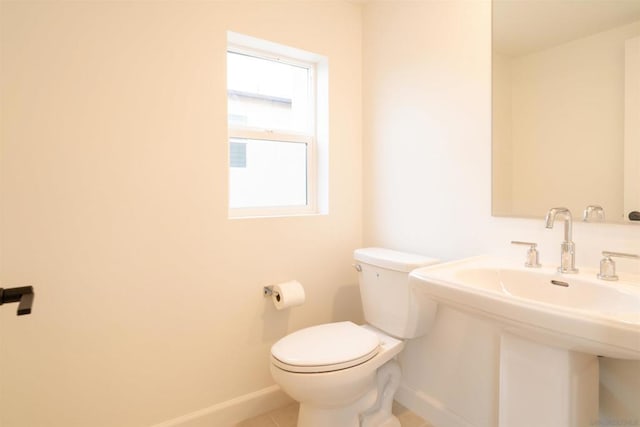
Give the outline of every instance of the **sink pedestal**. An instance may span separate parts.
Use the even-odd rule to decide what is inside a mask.
[[[536,343],[505,332],[501,336],[499,396],[499,427],[581,427],[591,425],[598,420],[599,364],[596,356],[561,349]]]

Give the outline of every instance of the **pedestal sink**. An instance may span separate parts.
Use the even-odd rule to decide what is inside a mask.
[[[596,271],[581,270],[580,274],[560,274],[552,267],[535,269],[520,267],[516,263],[492,257],[476,257],[414,270],[409,278],[416,297],[425,298],[461,311],[496,322],[500,331],[499,427],[578,427],[594,425],[598,417],[598,367],[597,356],[626,359],[640,360],[640,278],[636,276],[622,276],[619,282],[605,282],[596,278]]]

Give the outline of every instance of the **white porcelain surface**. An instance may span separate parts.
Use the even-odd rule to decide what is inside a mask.
[[[527,268],[505,260],[489,257],[475,257],[462,260],[414,270],[410,277],[411,286],[418,296],[467,312],[500,321],[508,331],[545,344],[574,351],[617,358],[640,360],[640,278],[633,276],[622,276],[619,282],[608,282],[597,279],[595,270],[581,269],[580,274],[560,274],[551,266],[538,269]],[[551,280],[565,282],[568,286],[553,285]]]
[[[348,404],[358,399],[367,391],[373,387],[376,371],[382,365],[390,360],[402,350],[404,346],[403,342],[387,335],[368,325],[358,326],[376,335],[381,348],[374,357],[367,361],[351,368],[332,372],[306,373],[291,372],[281,369],[272,363],[271,372],[277,383],[292,397],[299,402],[308,403],[321,407],[335,407]]]
[[[334,426],[354,427],[358,425],[358,414],[371,407],[376,399],[377,393],[376,376],[378,368],[388,362],[402,350],[404,346],[403,342],[385,334],[368,325],[359,327],[376,335],[380,344],[380,351],[372,358],[365,362],[350,368],[332,372],[310,373],[302,373],[286,371],[271,363],[271,373],[274,379],[288,395],[300,403],[300,426],[307,427],[319,427]]]
[[[417,268],[438,263],[437,259],[415,254],[411,254],[378,247],[368,247],[354,250],[354,258],[356,261],[387,269],[408,273]]]
[[[438,261],[434,259],[395,251],[383,248],[364,248],[355,250],[354,255],[358,272],[358,279],[364,317],[367,323],[395,337],[406,339],[414,338],[424,335],[430,327],[435,316],[436,310],[435,304],[424,300],[416,300],[410,292],[408,275],[413,269],[430,265]]]
[[[341,369],[345,369],[363,362],[375,356],[379,348],[379,339],[376,334],[349,321],[324,324],[305,328],[284,337],[274,344],[271,351],[276,365],[284,369],[296,372],[326,372]]]
[[[598,419],[599,369],[598,357],[592,355],[543,345],[508,333],[503,333],[500,338],[500,363],[498,392],[499,396],[497,427],[539,427],[543,426],[584,427],[600,424],[594,421]]]

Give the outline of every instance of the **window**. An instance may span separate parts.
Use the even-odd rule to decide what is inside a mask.
[[[325,189],[327,185],[319,185],[320,177],[326,175],[326,166],[319,168],[319,159],[326,158],[326,138],[319,140],[317,131],[327,120],[319,120],[319,98],[327,97],[326,93],[318,94],[318,68],[323,68],[322,57],[272,43],[229,32],[229,43],[227,53],[227,82],[229,145],[229,212],[231,217],[289,215],[316,213],[322,211],[322,202],[318,203],[318,186]]]

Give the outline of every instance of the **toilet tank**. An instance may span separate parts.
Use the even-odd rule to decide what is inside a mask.
[[[416,299],[412,294],[409,287],[409,273],[417,268],[437,263],[436,259],[413,254],[405,253],[383,248],[372,248],[355,249],[354,257],[358,274],[362,305],[366,322],[371,325],[397,338],[414,338],[425,334],[430,327],[434,319],[437,307],[436,303],[423,299]]]

